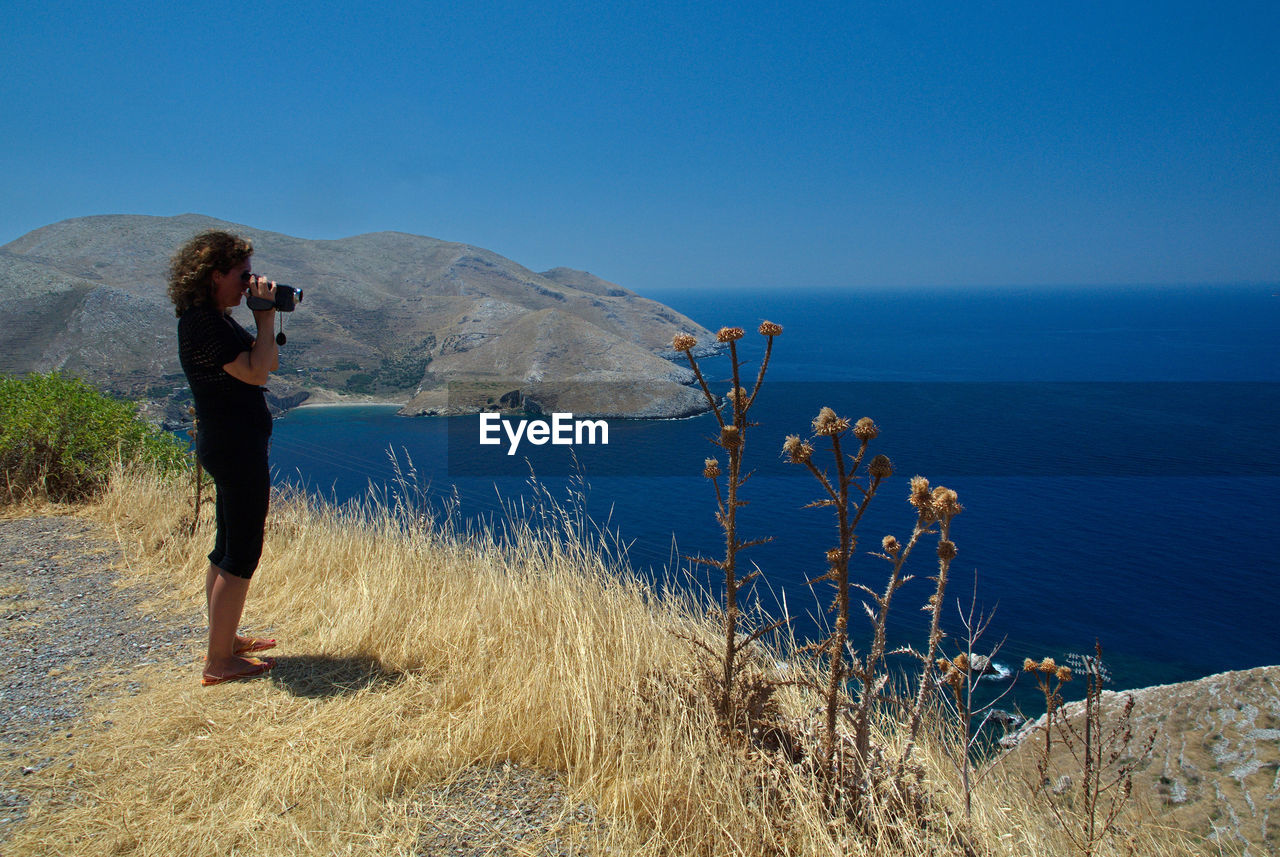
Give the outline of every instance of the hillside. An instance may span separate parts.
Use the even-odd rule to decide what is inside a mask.
[[[689,369],[669,360],[672,335],[687,330],[707,342],[710,335],[696,323],[661,304],[585,272],[559,268],[539,274],[493,252],[473,246],[387,231],[334,240],[308,240],[191,214],[172,217],[110,215],[71,219],[40,228],[0,248],[0,323],[7,332],[0,344],[0,372],[65,370],[119,394],[161,401],[172,416],[180,413],[186,385],[177,360],[176,323],[165,290],[168,259],[181,243],[203,229],[222,228],[249,237],[255,245],[254,270],[305,290],[301,308],[283,319],[289,340],[269,387],[275,407],[290,407],[310,398],[410,402],[404,413],[449,413],[448,383],[484,381],[512,387],[528,397],[556,394],[594,415],[680,416],[700,410]],[[247,309],[234,314],[252,330]]]
[[[1134,775],[1134,795],[1146,802],[1169,824],[1217,842],[1229,853],[1238,848],[1243,857],[1280,853],[1280,838],[1275,817],[1280,805],[1280,665],[1217,674],[1197,680],[1119,692],[1102,692],[1103,732],[1116,725],[1128,696],[1135,698],[1131,724],[1135,747],[1154,732],[1152,755],[1139,765]],[[1034,758],[1042,744],[1041,733],[1043,716],[1013,737],[1012,762],[1027,771],[1034,770]],[[1082,720],[1082,703],[1074,702],[1062,710],[1076,724]],[[1054,777],[1065,771],[1054,768]]]
[[[787,676],[773,699],[803,752],[798,758],[756,744],[733,747],[713,715],[699,642],[711,645],[721,630],[705,604],[647,583],[599,541],[583,541],[569,514],[540,522],[512,519],[500,538],[488,529],[458,530],[447,515],[432,521],[407,506],[339,509],[305,494],[276,496],[263,559],[246,611],[244,631],[278,639],[276,668],[256,681],[200,688],[203,593],[196,587],[215,524],[209,503],[194,517],[189,486],[133,472],[120,473],[100,500],[63,524],[50,517],[0,527],[0,598],[5,599],[14,709],[7,734],[13,764],[0,773],[0,793],[11,828],[0,827],[0,849],[12,855],[443,854],[636,855],[640,857],[717,857],[724,854],[877,857],[1062,857],[1077,854],[1042,800],[1003,764],[973,792],[972,817],[966,819],[961,783],[944,752],[949,726],[929,719],[913,754],[920,804],[877,799],[862,819],[832,808],[812,765],[819,709],[812,661],[765,643],[751,661],[761,677]],[[1133,805],[1094,857],[1245,855],[1231,842],[1221,849],[1167,825],[1167,813]],[[906,722],[885,716],[871,739],[893,760],[906,738]],[[1196,744],[1200,722],[1169,718],[1160,734],[1170,747]],[[1234,719],[1235,698],[1203,699],[1215,723]],[[67,597],[97,588],[102,599]]]

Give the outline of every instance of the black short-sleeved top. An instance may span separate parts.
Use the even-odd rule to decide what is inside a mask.
[[[271,434],[271,417],[265,401],[264,388],[243,382],[228,374],[222,367],[253,346],[254,338],[228,315],[208,304],[189,308],[180,316],[178,326],[179,358],[193,395],[199,426],[201,446],[207,441],[232,442],[265,438]]]

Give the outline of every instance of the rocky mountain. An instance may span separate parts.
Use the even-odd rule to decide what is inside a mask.
[[[397,401],[407,414],[460,412],[486,405],[449,392],[451,382],[476,382],[518,393],[531,407],[600,416],[681,416],[705,409],[687,366],[672,361],[671,336],[684,330],[710,343],[708,331],[670,308],[585,272],[559,268],[539,274],[493,252],[473,246],[396,232],[371,233],[337,240],[308,240],[191,214],[172,217],[109,215],[65,220],[28,233],[0,249],[0,373],[65,370],[120,394],[166,402],[171,413],[181,410],[185,380],[177,359],[176,320],[165,290],[169,256],[187,239],[206,228],[227,229],[254,241],[254,271],[305,290],[298,312],[281,315],[288,341],[269,387],[275,407],[288,407],[307,400]],[[250,312],[240,307],[233,313],[252,332]]]

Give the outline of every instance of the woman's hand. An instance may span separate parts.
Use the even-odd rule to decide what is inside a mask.
[[[259,313],[273,314],[275,312],[274,305],[276,293],[276,283],[262,276],[250,275],[247,290],[249,296],[272,302],[272,308],[264,310],[253,310],[256,319]]]

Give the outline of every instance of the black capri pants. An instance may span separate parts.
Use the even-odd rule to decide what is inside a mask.
[[[232,443],[208,439],[203,431],[198,438],[198,455],[201,463],[213,478],[216,488],[216,533],[214,547],[208,557],[211,564],[237,577],[250,579],[257,567],[262,553],[270,490],[270,476],[268,460],[269,435],[240,439]]]

